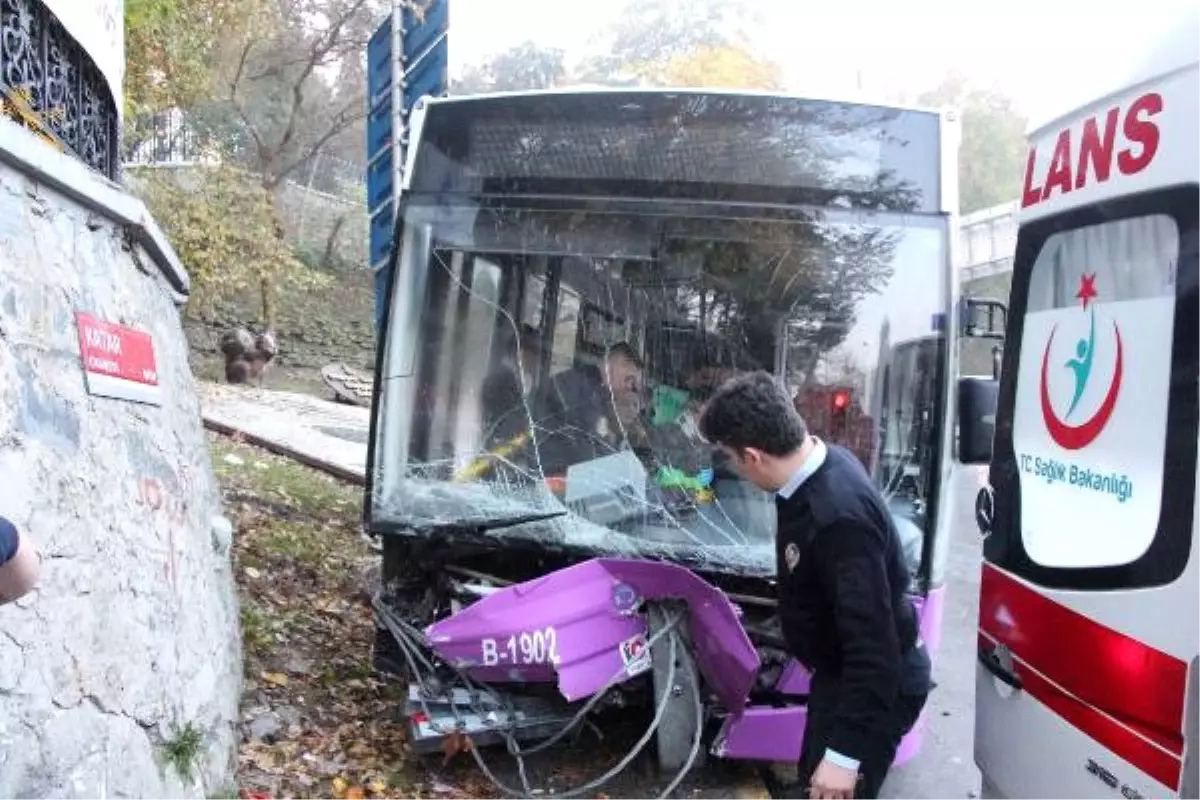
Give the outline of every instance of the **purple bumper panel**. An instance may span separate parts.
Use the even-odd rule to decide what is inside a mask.
[[[587,561],[530,581],[502,589],[425,630],[428,642],[442,659],[486,683],[555,682],[567,701],[584,700],[610,685],[630,679],[651,670],[644,605],[646,601],[682,600],[688,608],[687,628],[697,666],[709,690],[719,698],[723,722],[712,749],[714,755],[728,759],[788,762],[799,758],[807,713],[804,705],[746,707],[761,662],[727,596],[684,567],[662,562],[606,558]],[[932,656],[936,654],[944,603],[944,586],[916,600],[922,633]],[[796,661],[786,666],[775,687],[787,696],[807,694],[810,674]],[[895,763],[907,761],[919,750],[924,728],[923,717],[902,743]]]
[[[646,648],[646,619],[637,613],[645,600],[682,599],[689,609],[688,627],[700,673],[728,711],[743,709],[760,662],[726,595],[687,569],[670,563],[619,559],[594,559],[494,593],[447,619],[429,626],[425,636],[438,655],[482,681],[497,683],[557,680],[561,694],[571,701],[587,698],[623,674],[628,679],[650,669],[650,655]]]

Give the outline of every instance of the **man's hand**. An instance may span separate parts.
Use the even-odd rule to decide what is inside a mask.
[[[844,798],[853,798],[858,778],[857,771],[844,768],[832,762],[827,758],[822,760],[814,772],[810,781],[809,794],[810,798],[840,800]]]

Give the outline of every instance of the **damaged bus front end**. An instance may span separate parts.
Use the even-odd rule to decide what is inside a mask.
[[[376,371],[365,515],[368,530],[384,542],[383,588],[377,600],[376,666],[409,683],[410,744],[419,752],[441,749],[449,736],[543,748],[609,705],[644,706],[654,722],[659,765],[680,774],[704,755],[759,761],[796,761],[803,736],[808,672],[786,654],[775,615],[774,498],[740,480],[696,432],[699,407],[722,380],[746,370],[771,369],[790,389],[814,433],[855,452],[889,498],[910,557],[912,593],[931,652],[936,649],[945,558],[943,484],[949,473],[953,279],[949,251],[955,155],[952,124],[940,113],[763,95],[663,89],[511,94],[430,100],[415,112]],[[901,760],[917,747],[919,727],[902,746]]]

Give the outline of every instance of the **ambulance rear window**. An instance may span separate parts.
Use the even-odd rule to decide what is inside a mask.
[[[1103,222],[1053,234],[1046,239],[1032,267],[1014,427],[1021,478],[1023,544],[1033,561],[1051,568],[1114,566],[1132,563],[1148,549],[1155,536],[1160,511],[1179,231],[1172,217],[1158,214]]]

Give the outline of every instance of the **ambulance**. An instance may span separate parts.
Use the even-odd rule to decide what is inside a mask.
[[[975,756],[986,797],[1197,797],[1198,570],[1197,524],[1198,310],[1197,234],[1200,163],[1200,36],[1194,11],[1133,82],[1031,133],[1020,203],[1019,225],[991,447],[981,454],[979,426],[991,426],[989,415],[962,416],[963,462],[990,463],[988,482],[976,500],[976,514],[984,539],[977,641]]]

